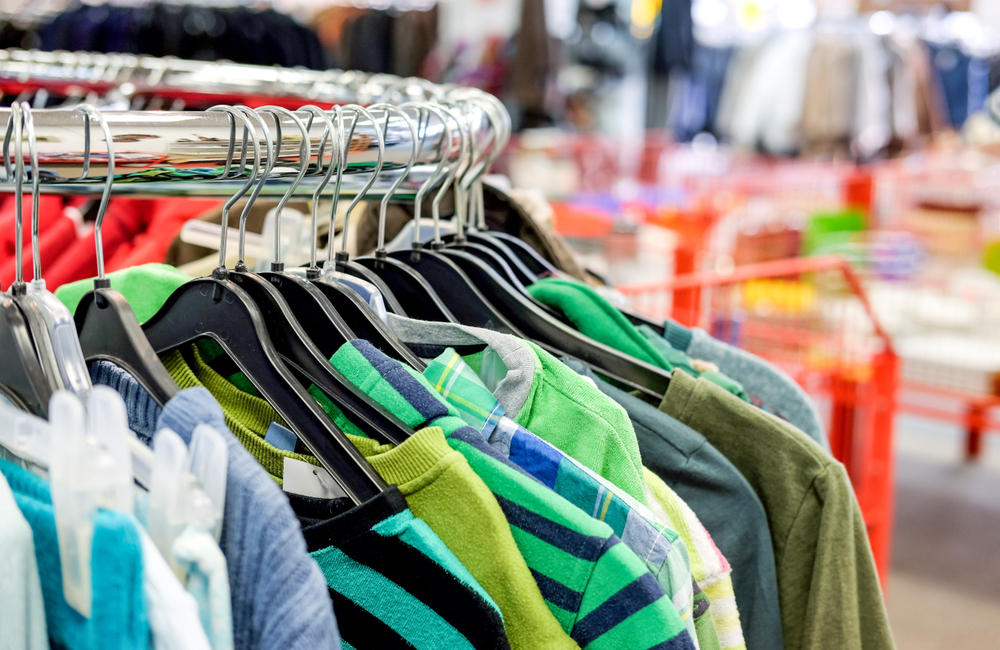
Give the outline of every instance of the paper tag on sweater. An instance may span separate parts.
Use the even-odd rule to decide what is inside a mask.
[[[326,499],[342,498],[347,496],[346,492],[339,486],[326,469],[293,458],[283,457],[283,490],[288,493],[292,493],[302,496]]]

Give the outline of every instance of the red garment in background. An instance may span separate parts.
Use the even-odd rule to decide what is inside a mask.
[[[40,196],[39,201],[39,246],[42,265],[42,277],[48,277],[47,266],[52,264],[61,254],[78,239],[77,223],[65,213],[66,204],[61,196]],[[7,288],[14,282],[16,274],[15,237],[16,203],[12,195],[0,207],[0,287]],[[25,281],[33,279],[32,265],[33,257],[31,243],[31,196],[24,196],[22,200],[22,211],[23,229],[22,234],[23,250],[22,271]]]
[[[179,233],[184,223],[222,205],[224,201],[212,199],[167,198],[156,200],[152,217],[145,231],[121,245],[111,258],[106,257],[106,271],[109,272],[152,262],[163,262],[172,243]]]
[[[222,201],[197,199],[130,199],[118,198],[109,203],[102,227],[103,248],[106,272],[149,262],[162,262],[171,243],[180,231],[183,223],[221,205]],[[97,276],[96,251],[93,237],[86,237],[77,241],[64,252],[54,264],[42,270],[50,291],[66,283]]]

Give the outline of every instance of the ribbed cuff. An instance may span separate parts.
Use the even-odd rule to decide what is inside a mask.
[[[685,415],[688,405],[697,385],[697,380],[680,369],[676,369],[671,372],[671,380],[666,393],[659,407],[661,411],[686,424]]]
[[[686,352],[692,340],[692,331],[677,323],[670,321],[666,321],[664,337],[673,348],[682,352]]]
[[[402,488],[405,484],[417,480],[429,472],[446,456],[453,451],[447,443],[443,431],[440,427],[427,427],[417,432],[400,445],[390,450],[371,456],[365,455],[373,467],[388,484],[397,484]]]

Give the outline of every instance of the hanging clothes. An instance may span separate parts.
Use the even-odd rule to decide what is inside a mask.
[[[645,468],[670,486],[694,511],[733,568],[732,584],[747,647],[782,647],[781,622],[772,542],[764,509],[750,485],[734,466],[700,434],[638,398],[605,382],[577,360],[562,359],[570,368],[591,380],[605,394],[626,410],[634,428]]]
[[[797,429],[742,402],[708,382],[676,373],[659,409],[699,432],[733,463],[753,486],[767,514],[774,551],[784,644],[787,649],[828,647],[830,643],[843,648],[889,647],[893,645],[865,526],[844,468]]]

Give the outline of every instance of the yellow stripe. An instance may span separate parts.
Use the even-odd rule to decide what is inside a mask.
[[[605,502],[599,516],[599,520],[604,521],[607,512],[613,497],[613,493],[609,491],[605,499]]]
[[[484,409],[476,404],[468,401],[457,395],[452,394],[448,396],[448,402],[458,402],[465,406],[470,410],[484,416],[488,419],[489,413]]]
[[[450,371],[453,367],[457,361],[461,359],[460,355],[455,353],[446,366],[438,383],[435,387],[436,391],[440,393],[442,391],[443,385]]]

